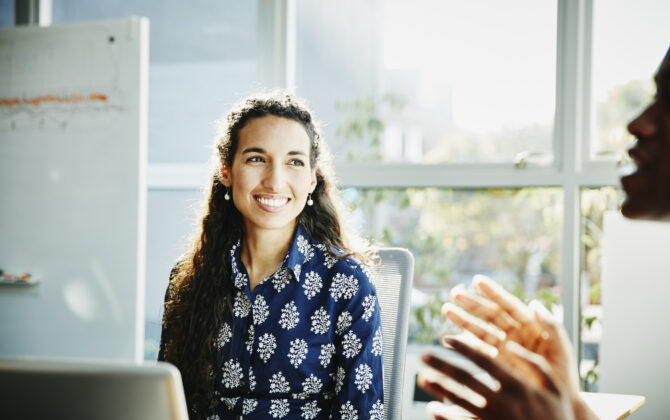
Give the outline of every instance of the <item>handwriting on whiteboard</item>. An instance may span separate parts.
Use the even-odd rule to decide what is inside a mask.
[[[18,107],[28,105],[35,107],[37,107],[45,103],[50,103],[67,104],[99,101],[104,102],[108,101],[107,95],[99,93],[93,93],[86,95],[80,95],[76,94],[68,95],[47,95],[24,98],[15,97],[13,98],[0,98],[0,107]]]
[[[113,123],[124,108],[121,104],[121,94],[113,89],[110,93],[97,92],[60,94],[46,94],[22,97],[16,96],[0,97],[0,132],[13,131],[55,129],[65,130],[99,128]]]

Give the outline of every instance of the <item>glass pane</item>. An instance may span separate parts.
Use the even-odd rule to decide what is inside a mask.
[[[670,37],[670,27],[666,19],[670,14],[670,2],[659,0],[643,0],[632,2],[625,0],[595,0],[594,6],[592,81],[592,131],[590,153],[593,159],[620,159],[626,156],[627,149],[634,140],[626,131],[627,122],[644,108],[655,92],[653,77],[668,48]]]
[[[405,1],[316,3],[297,0],[297,92],[310,99],[318,115],[327,123],[326,136],[340,160],[372,160],[388,162],[510,162],[522,151],[539,161],[551,162],[554,107],[555,103],[556,1],[515,0],[508,2],[481,0],[467,2],[434,0]]]
[[[186,3],[145,0],[130,2],[119,2],[115,0],[103,0],[92,2],[85,0],[53,0],[53,24],[80,21],[124,18],[132,15],[149,17],[150,22],[149,129],[149,163],[205,163],[210,157],[214,133],[213,121],[227,111],[231,104],[258,89],[257,76],[257,27],[258,1],[200,0]]]
[[[472,276],[479,273],[489,276],[523,299],[538,298],[549,305],[560,301],[560,240],[563,220],[562,191],[557,188],[544,188],[465,190],[439,189],[430,188],[401,190],[383,189],[347,189],[344,198],[355,207],[354,219],[360,230],[382,245],[408,248],[416,256],[409,342],[433,344],[446,324],[439,312],[441,304],[448,299],[449,289],[458,284],[470,284]]]
[[[603,216],[606,211],[619,209],[623,198],[623,192],[620,188],[608,187],[584,189],[581,192],[581,261],[582,265],[581,278],[581,327],[580,374],[582,381],[582,388],[586,391],[597,392],[598,388],[599,357],[603,318],[601,302],[601,264],[603,240]]]

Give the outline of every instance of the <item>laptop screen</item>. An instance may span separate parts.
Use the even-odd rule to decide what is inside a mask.
[[[101,419],[156,420],[161,419],[188,420],[185,399],[179,371],[172,365],[164,362],[147,362],[140,364],[117,362],[81,362],[46,360],[16,360],[0,359],[0,392],[2,403],[0,407],[0,419]]]

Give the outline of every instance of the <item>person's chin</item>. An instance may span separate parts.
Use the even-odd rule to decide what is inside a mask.
[[[254,224],[258,227],[262,229],[269,230],[284,229],[294,227],[296,222],[296,218],[289,215],[283,214],[265,214],[261,216],[254,218]]]
[[[627,195],[623,203],[622,202],[621,212],[624,217],[631,219],[647,219],[648,209],[644,208],[647,207],[643,202],[635,197],[627,193]]]
[[[658,202],[642,199],[631,195],[627,195],[622,205],[621,210],[622,215],[628,219],[643,220],[667,220],[670,216],[670,208],[662,208],[665,206],[660,206]]]

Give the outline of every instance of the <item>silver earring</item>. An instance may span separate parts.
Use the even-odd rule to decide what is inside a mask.
[[[308,206],[312,206],[313,204],[312,196],[311,193],[308,193],[308,197],[307,204]]]
[[[224,196],[224,198],[226,201],[230,200],[230,194],[229,196],[230,189],[231,188],[226,186],[226,192]]]

